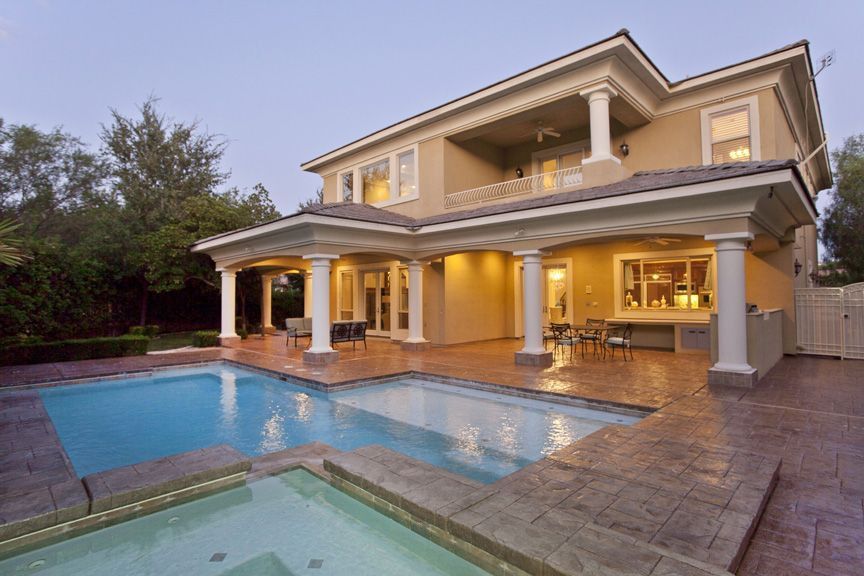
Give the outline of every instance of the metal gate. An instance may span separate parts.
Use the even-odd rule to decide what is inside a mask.
[[[864,359],[864,282],[840,288],[808,288],[795,290],[797,338],[798,352],[805,354],[828,355],[854,359]]]

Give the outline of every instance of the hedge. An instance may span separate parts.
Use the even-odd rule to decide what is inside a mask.
[[[211,331],[196,331],[193,335],[192,345],[196,347],[212,347],[217,346],[219,333],[218,331],[213,330]]]
[[[149,338],[153,338],[158,335],[160,328],[158,325],[149,325],[143,326],[137,325],[139,326],[131,326],[129,329],[129,334],[134,335],[145,336]]]
[[[149,338],[139,335],[126,335],[118,337],[106,337],[86,339],[75,339],[47,342],[24,343],[3,348],[0,352],[0,365],[31,364],[117,357],[143,355],[147,353]]]

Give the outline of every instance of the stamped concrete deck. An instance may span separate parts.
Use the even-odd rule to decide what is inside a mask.
[[[515,341],[495,341],[406,353],[388,342],[371,340],[368,352],[342,347],[340,361],[330,366],[304,366],[300,350],[285,347],[284,336],[246,341],[236,348],[130,358],[37,366],[0,368],[0,386],[91,377],[121,371],[142,371],[153,367],[225,359],[330,386],[412,371],[486,382],[515,390],[536,391],[628,405],[657,410],[635,427],[644,432],[695,443],[720,453],[749,453],[771,461],[782,458],[778,482],[750,541],[737,573],[766,576],[772,574],[864,574],[864,362],[808,358],[786,358],[752,390],[707,386],[705,374],[709,363],[705,355],[677,355],[664,352],[636,350],[634,363],[577,357],[573,363],[557,361],[550,369],[514,366],[512,353],[520,344]],[[637,507],[611,508],[611,503],[596,514],[601,529],[603,520],[637,532],[651,525],[650,512]],[[701,471],[708,478],[725,476],[721,457]],[[15,446],[4,441],[0,458],[7,457]],[[718,501],[695,501],[718,506],[726,492],[711,494]],[[707,542],[707,533],[693,536]]]

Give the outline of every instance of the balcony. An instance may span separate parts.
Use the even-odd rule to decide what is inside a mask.
[[[582,185],[582,166],[578,166],[502,182],[452,193],[446,195],[444,201],[445,208],[450,209],[499,200],[526,194],[544,193],[568,191],[577,188]]]

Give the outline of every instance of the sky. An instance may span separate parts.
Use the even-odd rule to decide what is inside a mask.
[[[388,125],[606,37],[624,27],[668,78],[675,80],[754,57],[804,38],[810,40],[813,63],[830,50],[836,50],[836,62],[816,78],[830,148],[838,147],[847,136],[864,132],[864,108],[859,104],[864,87],[864,48],[860,47],[864,0],[751,2],[727,5],[691,0],[684,2],[484,1],[262,1],[118,1],[0,0],[0,115],[7,123],[33,124],[44,130],[58,126],[98,148],[100,125],[110,123],[110,108],[130,116],[151,95],[160,98],[159,111],[180,122],[199,121],[202,127],[229,142],[223,165],[232,172],[228,185],[246,189],[263,182],[282,213],[294,212],[299,201],[313,196],[321,178],[302,171],[299,164]],[[823,208],[829,195],[821,194],[818,203]]]

